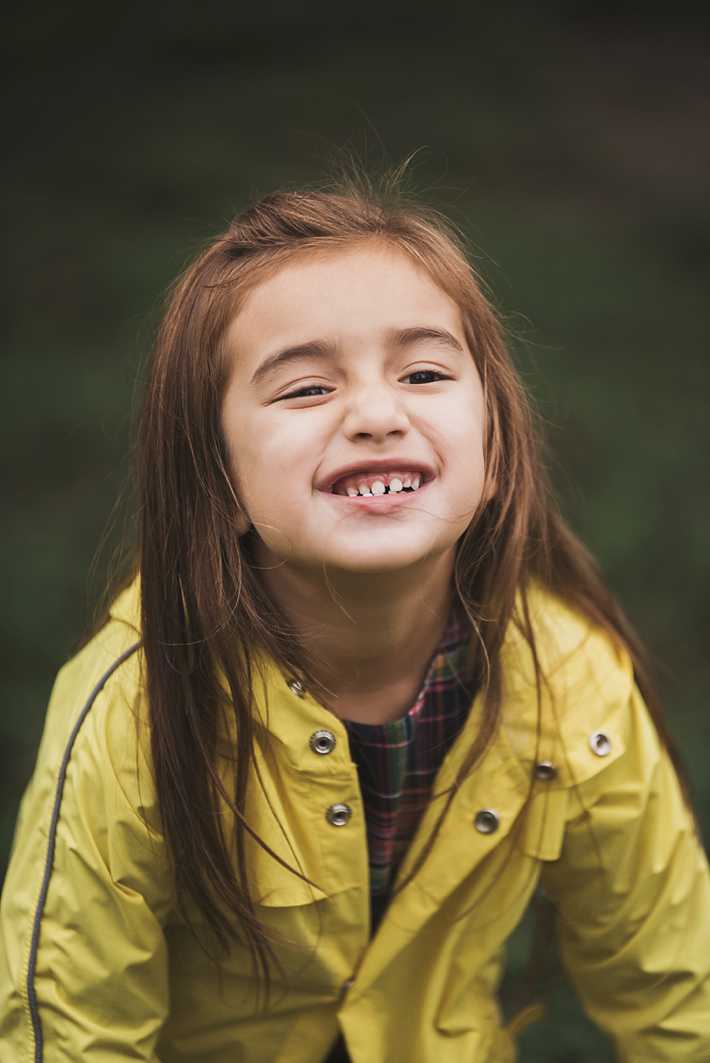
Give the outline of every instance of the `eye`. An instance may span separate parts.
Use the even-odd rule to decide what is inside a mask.
[[[319,393],[327,393],[327,387],[320,385],[309,385],[279,397],[278,401],[282,401],[286,399],[301,397],[312,397]]]
[[[450,379],[449,377],[439,371],[427,369],[410,372],[405,379],[416,377],[432,377],[441,380]],[[414,383],[423,384],[434,382],[433,380],[420,380],[416,381],[411,381]]]

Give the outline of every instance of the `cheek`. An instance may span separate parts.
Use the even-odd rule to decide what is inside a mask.
[[[241,420],[238,432],[225,433],[230,465],[230,473],[235,489],[245,508],[253,514],[276,515],[289,507],[290,499],[303,502],[296,497],[313,464],[313,445],[304,444],[293,432],[286,433],[281,425],[254,417]]]
[[[484,417],[481,397],[476,392],[457,396],[454,400],[446,402],[436,412],[436,416],[429,420],[428,434],[435,447],[447,456],[448,460],[458,464],[459,461],[468,465],[479,460],[483,453]]]
[[[477,391],[467,403],[462,403],[458,409],[452,413],[451,421],[452,427],[452,432],[456,435],[458,446],[469,456],[469,460],[477,462],[483,459],[485,428],[485,415],[482,396]]]
[[[248,445],[250,465],[254,468],[259,467],[272,481],[275,490],[277,480],[282,486],[311,479],[317,463],[317,455],[322,449],[323,432],[321,420],[312,416],[312,411],[290,411],[291,416],[253,417],[248,427]]]
[[[480,494],[485,479],[484,445],[484,428],[482,407],[476,396],[476,400],[462,403],[450,412],[447,428],[447,442],[452,467],[457,470],[457,481],[460,485],[462,494],[466,495],[469,502]]]

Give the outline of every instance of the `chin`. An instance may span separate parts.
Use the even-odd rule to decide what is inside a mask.
[[[321,565],[328,571],[337,571],[343,574],[362,575],[366,576],[391,575],[414,568],[433,560],[441,551],[430,551],[420,549],[396,550],[390,549],[352,551],[347,554],[322,560]]]

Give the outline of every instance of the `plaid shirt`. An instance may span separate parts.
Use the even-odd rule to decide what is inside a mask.
[[[469,666],[470,624],[459,603],[454,603],[441,641],[432,658],[420,692],[408,712],[398,720],[376,725],[347,721],[351,755],[358,769],[366,816],[370,871],[370,886],[373,914],[373,932],[383,912],[397,868],[414,834],[429,798],[433,781],[445,756],[465,721],[475,692]]]
[[[371,934],[375,932],[389,900],[389,891],[399,863],[412,839],[429,797],[433,781],[444,758],[466,719],[475,693],[469,653],[470,623],[459,603],[455,601],[440,643],[432,658],[420,692],[406,715],[397,720],[378,725],[346,721],[352,758],[357,766],[365,809],[370,868]],[[325,1063],[351,1063],[343,1039],[339,1035]]]

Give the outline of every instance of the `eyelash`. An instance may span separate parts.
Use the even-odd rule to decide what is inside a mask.
[[[325,386],[321,385],[310,385],[280,397],[279,401],[286,399],[301,397],[321,397],[317,396],[304,395],[305,393],[314,390],[325,390]],[[439,371],[431,370],[416,370],[406,375],[410,377],[424,374],[436,377],[441,380],[450,379],[449,377]],[[431,383],[436,381],[426,381],[423,383]]]

